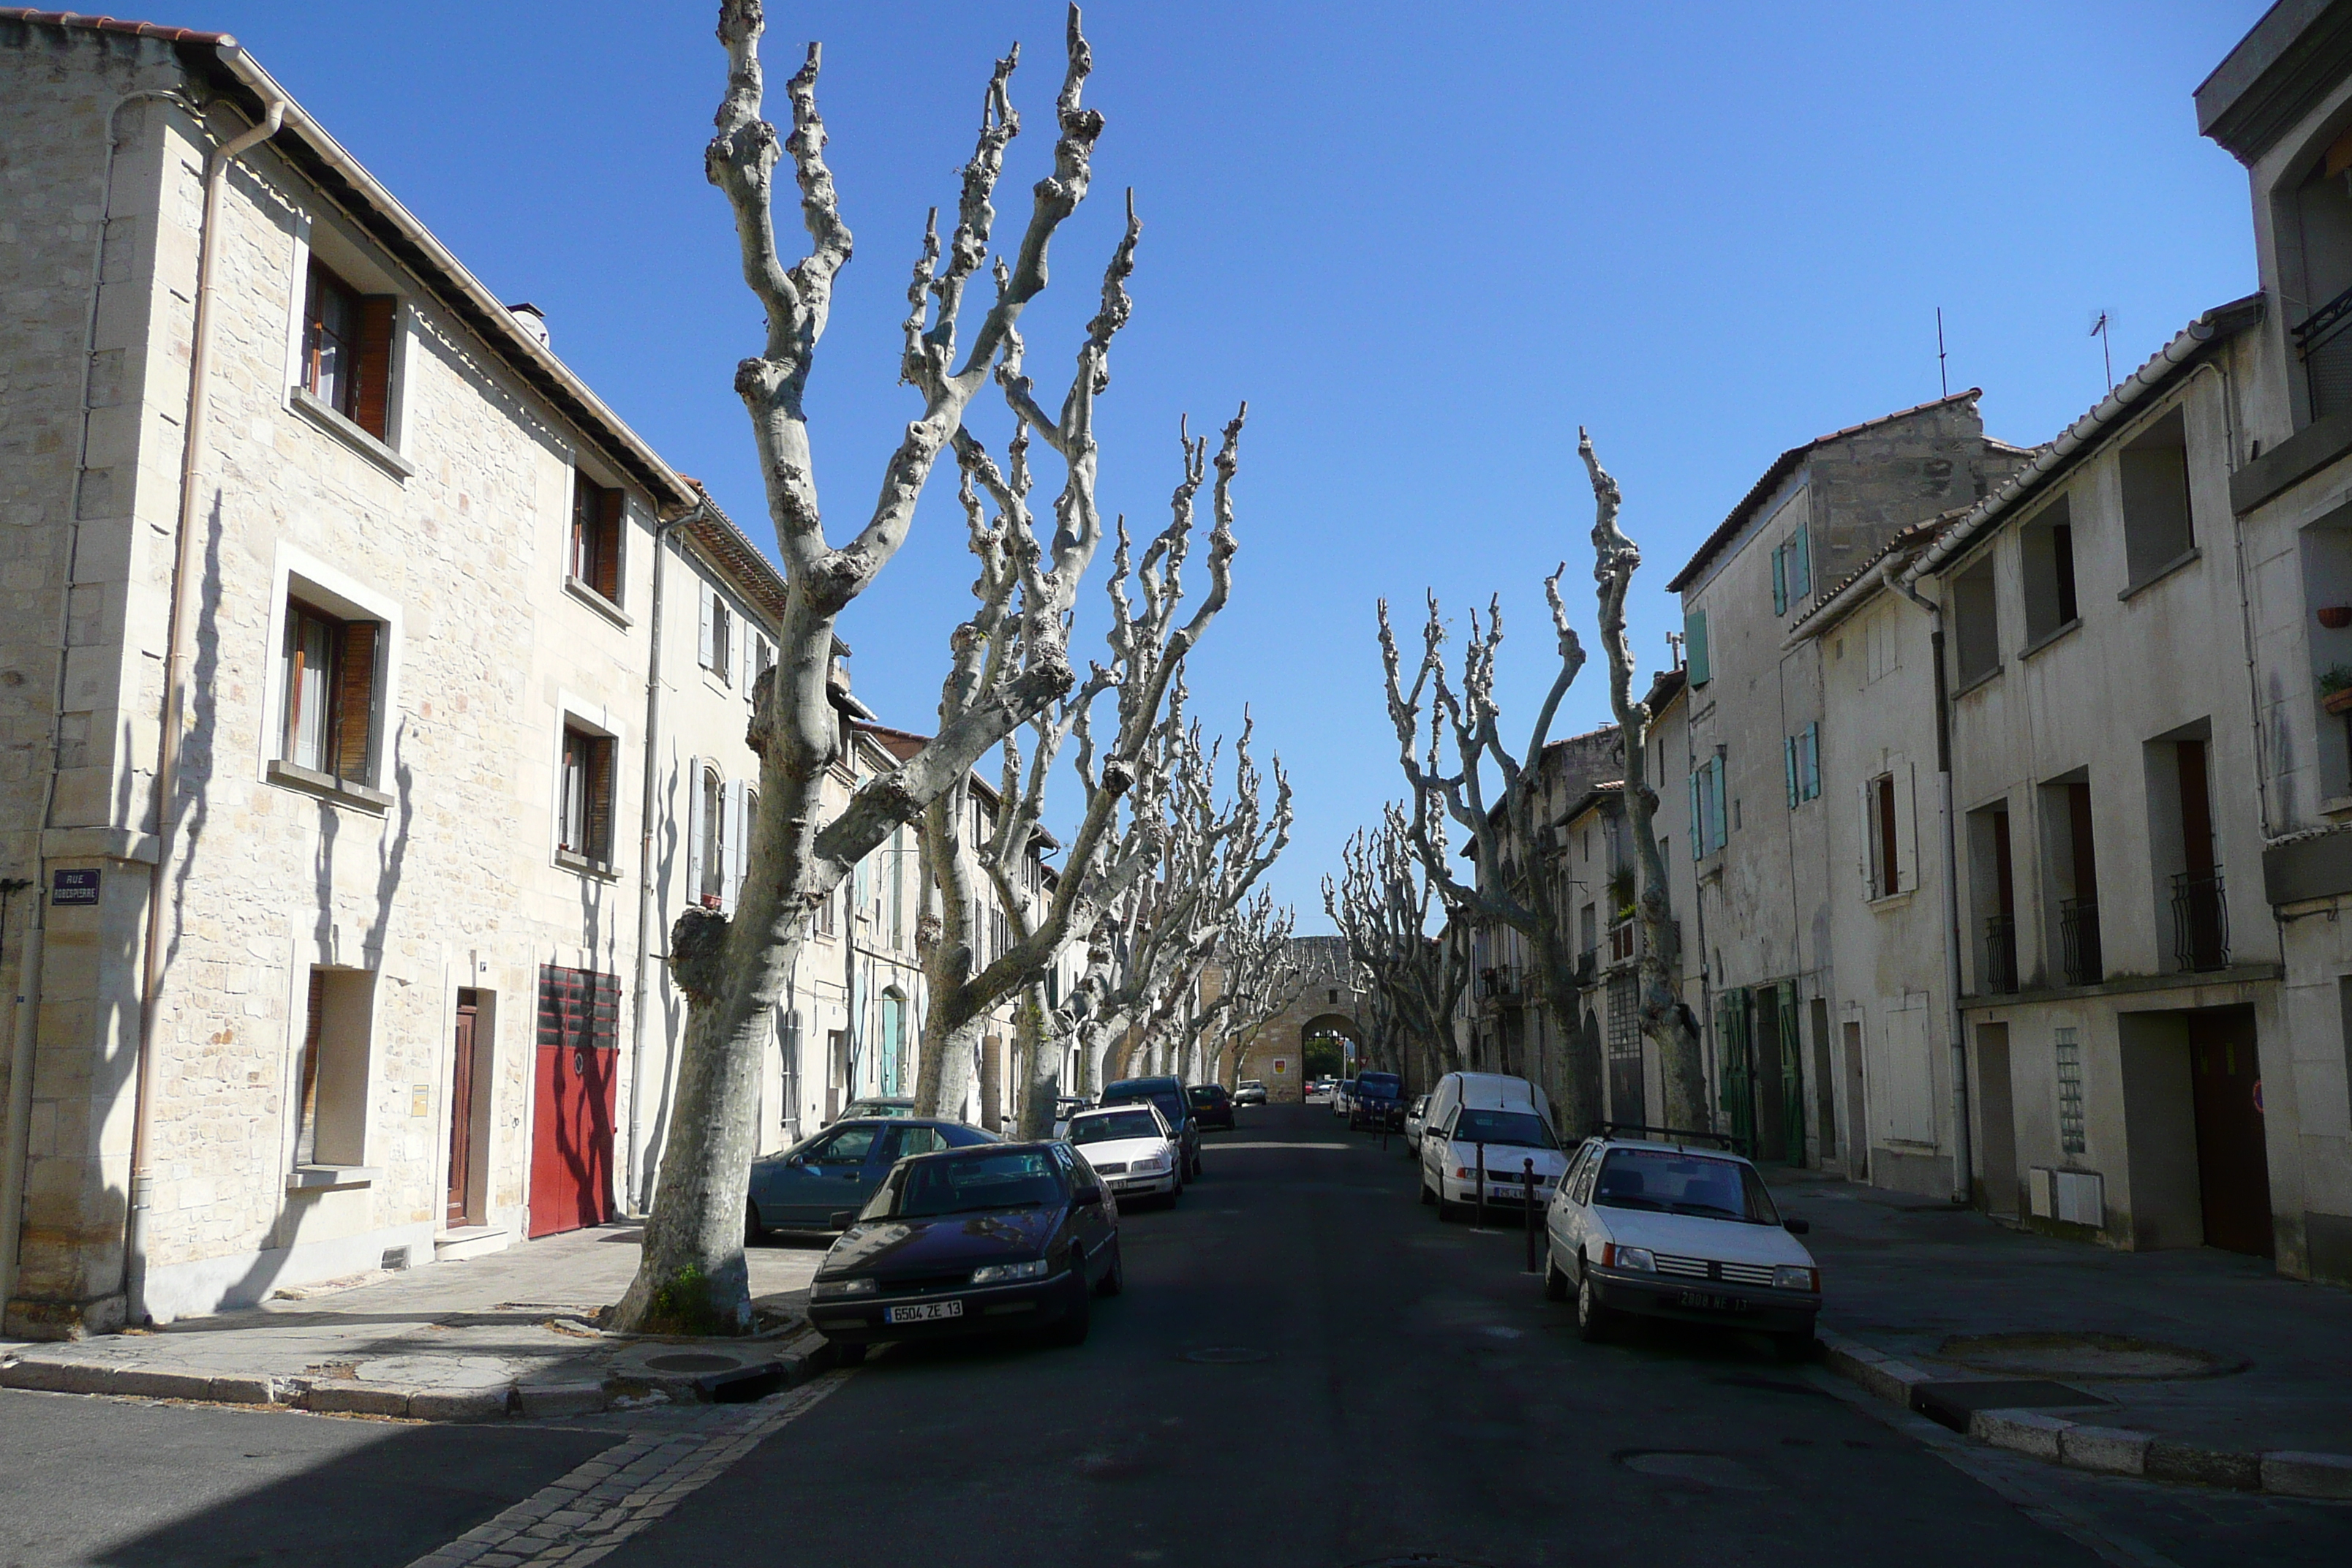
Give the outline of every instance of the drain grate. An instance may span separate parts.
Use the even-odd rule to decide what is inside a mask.
[[[1187,1350],[1180,1353],[1180,1359],[1201,1364],[1223,1365],[1250,1363],[1268,1359],[1268,1352],[1249,1347],[1233,1346],[1206,1346]],[[1398,1558],[1399,1563],[1412,1560]]]

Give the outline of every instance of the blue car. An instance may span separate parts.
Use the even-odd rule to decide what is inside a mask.
[[[1405,1121],[1402,1080],[1396,1073],[1369,1071],[1360,1073],[1353,1082],[1349,1110],[1350,1128],[1367,1127],[1386,1130],[1402,1129]]]
[[[757,1242],[769,1230],[841,1230],[837,1216],[861,1209],[900,1158],[1002,1141],[995,1134],[952,1121],[895,1117],[845,1120],[832,1124],[787,1151],[763,1157],[752,1163],[745,1231],[747,1244]]]

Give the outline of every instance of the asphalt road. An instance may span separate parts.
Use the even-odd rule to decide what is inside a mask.
[[[1313,1107],[1244,1110],[1241,1130],[1210,1137],[1206,1173],[1176,1206],[1123,1215],[1127,1294],[1099,1304],[1085,1347],[978,1346],[884,1352],[605,1560],[610,1564],[943,1563],[1354,1565],[1408,1560],[1510,1567],[1600,1560],[1651,1564],[2136,1564],[2344,1563],[2352,1546],[2352,1505],[2305,1504],[2081,1475],[1975,1447],[1860,1397],[1814,1369],[1780,1366],[1762,1341],[1663,1328],[1588,1347],[1522,1268],[1517,1233],[1478,1234],[1419,1205],[1400,1140],[1384,1151]],[[399,1568],[656,1418],[692,1423],[696,1414],[483,1428],[419,1426],[32,1394],[0,1394],[0,1565],[138,1564],[142,1568],[310,1563]]]

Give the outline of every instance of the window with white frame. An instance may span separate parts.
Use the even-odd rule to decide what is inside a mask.
[[[1809,722],[1802,731],[1784,738],[1784,757],[1787,801],[1790,809],[1818,797],[1821,792],[1819,749],[1819,723]]]
[[[734,684],[734,663],[737,636],[732,610],[722,595],[707,580],[699,583],[700,606],[698,660],[703,668],[729,685]]]
[[[1916,814],[1916,770],[1909,762],[1895,758],[1883,772],[1862,784],[1861,815],[1864,846],[1859,862],[1869,899],[1875,900],[1916,889],[1918,879],[1918,857]]]
[[[705,908],[722,909],[730,889],[726,874],[728,862],[728,792],[725,781],[715,764],[700,762],[695,766],[689,805],[691,815],[689,838],[690,897]]]
[[[559,792],[559,850],[602,867],[613,859],[613,809],[617,744],[613,737],[596,733],[572,722],[563,725]]]
[[[1690,774],[1690,812],[1693,827],[1692,843],[1695,860],[1722,849],[1727,840],[1728,817],[1726,803],[1725,759],[1719,752],[1700,765]]]
[[[372,618],[345,618],[290,595],[285,607],[282,644],[278,759],[297,767],[347,782],[373,785],[376,777],[375,744],[378,726],[383,624]]]

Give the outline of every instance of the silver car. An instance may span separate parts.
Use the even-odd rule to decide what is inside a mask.
[[[1233,1102],[1235,1106],[1249,1105],[1265,1105],[1268,1101],[1267,1090],[1262,1080],[1250,1079],[1240,1081],[1234,1093]]]
[[[1417,1155],[1420,1151],[1430,1096],[1425,1094],[1416,1098],[1408,1109],[1403,1124],[1403,1137],[1408,1149]]]

